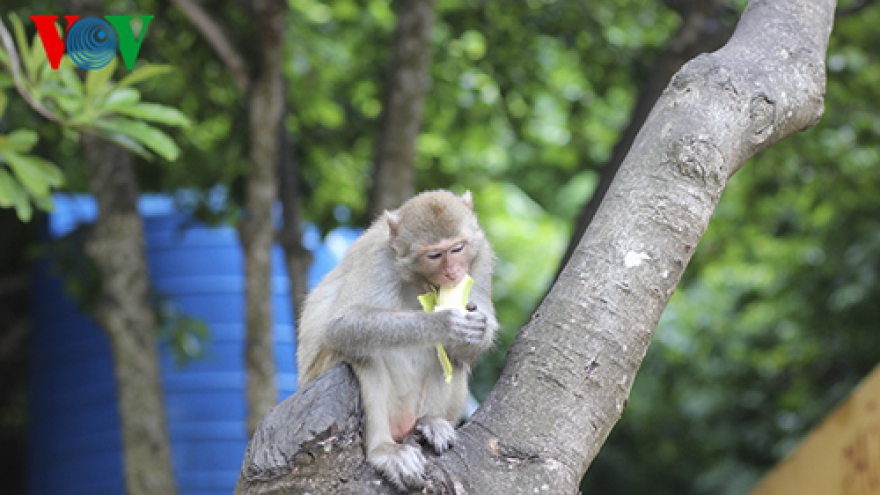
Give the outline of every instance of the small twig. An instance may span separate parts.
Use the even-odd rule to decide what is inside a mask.
[[[247,92],[251,83],[246,64],[244,59],[229,40],[219,25],[202,7],[197,0],[173,0],[176,5],[183,11],[186,16],[200,32],[227,68],[231,71],[236,84],[243,93]]]
[[[37,99],[30,93],[23,79],[19,57],[11,36],[4,23],[0,19],[0,40],[9,58],[9,67],[12,74],[14,83],[19,93],[28,103],[31,107],[48,120],[61,124],[65,124],[64,120],[49,110]]]

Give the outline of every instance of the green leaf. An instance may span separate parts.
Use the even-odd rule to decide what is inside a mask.
[[[14,152],[4,152],[3,157],[13,171],[20,182],[33,196],[43,196],[48,194],[51,187],[55,187],[60,186],[63,182],[63,176],[60,170],[53,164],[41,158],[29,155],[25,155]]]
[[[144,159],[152,161],[154,157],[143,145],[123,134],[105,129],[93,124],[91,128],[88,129],[88,131],[98,136],[113,142],[121,146],[131,152],[143,157]]]
[[[54,211],[54,203],[53,198],[51,194],[46,195],[37,197],[32,197],[33,204],[40,210],[49,212]]]
[[[190,121],[187,116],[175,108],[159,104],[149,103],[138,103],[128,106],[115,106],[113,112],[127,116],[168,125],[186,127],[190,126]]]
[[[111,110],[115,111],[116,107],[128,106],[137,103],[140,99],[140,93],[138,90],[131,88],[120,88],[117,84],[117,89],[113,90],[109,95],[102,106],[102,110]]]
[[[33,210],[31,204],[26,197],[23,199],[17,198],[13,205],[17,215],[22,222],[29,222],[32,216]]]
[[[150,149],[167,160],[172,161],[176,159],[180,152],[179,148],[173,140],[166,134],[158,129],[140,121],[121,118],[109,118],[96,121],[94,125],[107,131],[121,134],[130,138]]]
[[[38,74],[37,84],[44,84],[47,82],[51,82],[57,86],[57,75],[55,70],[53,70],[50,64],[46,63],[41,66]]]
[[[19,181],[30,194],[37,195],[44,195],[48,193],[49,189],[48,181],[39,172],[23,155],[11,151],[3,153],[3,158],[13,171]]]
[[[12,206],[16,211],[17,216],[24,222],[30,221],[32,213],[32,209],[26,193],[19,185],[17,181],[4,169],[0,167],[0,205],[5,206]]]
[[[35,71],[43,64],[48,65],[48,58],[44,47],[38,33],[35,33],[32,39],[30,49],[30,53],[28,57],[28,63],[32,65]],[[56,27],[61,36],[63,36],[63,31],[56,23]]]
[[[114,57],[108,65],[100,69],[87,71],[85,87],[86,85],[86,95],[92,97],[99,95],[104,91],[113,75],[114,74],[118,64],[117,57]]]
[[[83,109],[83,101],[81,98],[64,93],[57,90],[47,95],[53,98],[63,112],[68,116],[73,116],[81,114]]]
[[[34,81],[37,76],[38,66],[34,65],[31,59],[28,55],[28,50],[29,46],[23,23],[15,13],[9,15],[13,27],[15,40],[21,61],[24,67],[26,76],[30,81]]]
[[[152,64],[150,65],[146,65],[135,70],[121,80],[117,83],[117,88],[124,88],[141,82],[148,79],[171,72],[174,68],[169,65],[164,65]]]
[[[62,63],[57,72],[64,86],[77,97],[83,97],[83,84],[79,77],[69,65],[62,62]]]
[[[5,167],[0,167],[0,206],[5,207],[12,206],[14,202],[13,198],[17,195],[23,194],[18,183]]]
[[[0,117],[2,117],[5,112],[6,107],[8,103],[8,98],[5,93],[5,92],[0,91]]]
[[[10,149],[21,153],[28,152],[35,146],[39,139],[38,135],[35,131],[28,129],[19,129],[12,132],[7,136]]]

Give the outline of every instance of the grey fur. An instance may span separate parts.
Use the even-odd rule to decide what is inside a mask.
[[[398,487],[420,487],[424,476],[424,456],[415,447],[395,443],[391,425],[410,424],[437,451],[446,450],[455,440],[451,424],[461,416],[467,394],[467,377],[471,366],[478,356],[492,345],[498,327],[491,298],[491,282],[494,254],[472,211],[470,194],[460,197],[446,191],[430,191],[415,197],[396,210],[377,220],[350,248],[337,267],[331,271],[307,298],[298,332],[299,384],[303,386],[341,361],[348,362],[359,379],[366,417],[366,444],[368,460]],[[464,316],[454,311],[423,312],[417,297],[433,289],[431,283],[420,273],[417,258],[418,248],[449,238],[451,233],[466,240],[471,258],[468,273],[475,279],[469,299],[478,308]],[[453,365],[452,383],[446,384],[435,346],[438,342],[443,344]],[[444,231],[439,239],[436,230]]]

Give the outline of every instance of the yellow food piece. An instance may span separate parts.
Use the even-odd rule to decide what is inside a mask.
[[[433,291],[419,296],[418,298],[425,312],[432,312],[440,310],[452,310],[459,311],[462,315],[467,312],[466,308],[468,301],[469,293],[474,281],[468,274],[455,287],[442,287],[437,291]],[[453,369],[449,358],[442,344],[436,344],[437,354],[444,372],[445,380],[447,384],[451,383]]]
[[[469,293],[474,281],[469,275],[466,275],[459,284],[451,288],[441,287],[437,294],[437,299],[434,311],[442,310],[446,309],[451,310],[457,310],[462,314],[466,314],[466,306],[468,302]]]

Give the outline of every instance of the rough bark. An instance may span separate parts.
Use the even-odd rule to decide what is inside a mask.
[[[250,164],[247,177],[245,213],[239,224],[239,231],[245,257],[245,287],[246,326],[245,359],[247,374],[246,392],[248,406],[247,423],[249,434],[253,433],[262,418],[277,403],[276,369],[273,351],[274,342],[271,279],[271,251],[275,236],[272,214],[272,209],[277,198],[278,184],[276,171],[279,154],[279,136],[284,103],[282,70],[283,1],[263,0],[253,4],[261,38],[260,70],[250,89],[249,112]]]
[[[262,493],[262,489],[255,491],[254,484],[263,487],[271,486],[272,493],[323,493],[346,494],[375,493],[381,479],[364,464],[365,456],[362,447],[362,412],[357,381],[347,364],[335,367],[296,393],[293,400],[285,400],[267,415],[247,449],[235,494]],[[303,475],[295,478],[284,477],[293,464]],[[341,450],[347,455],[338,455]]]
[[[130,495],[175,494],[177,490],[174,477],[162,390],[156,336],[157,324],[151,303],[149,278],[145,255],[143,224],[137,209],[138,189],[129,153],[116,145],[89,135],[82,135],[82,143],[86,159],[90,188],[98,203],[98,216],[86,245],[86,252],[96,263],[102,279],[101,296],[92,314],[109,336],[114,361],[122,431],[126,493]]]
[[[631,147],[636,135],[642,127],[652,108],[672,77],[685,62],[700,54],[715,50],[728,40],[733,30],[724,22],[729,13],[730,0],[664,0],[664,3],[680,15],[681,23],[677,31],[664,49],[653,63],[645,84],[641,87],[627,125],[614,147],[610,159],[600,170],[599,182],[592,196],[582,209],[574,226],[567,250],[560,263],[559,272],[565,266],[594,216],[619,168]]]
[[[625,408],[632,384],[662,312],[704,232],[727,180],[754,154],[785,137],[814,125],[822,114],[825,85],[824,57],[834,15],[834,0],[752,0],[728,45],[714,53],[697,57],[677,73],[655,106],[574,254],[553,289],[515,341],[498,384],[470,421],[460,428],[456,447],[429,462],[430,493],[510,494],[525,493],[576,494],[580,480]],[[275,412],[264,422],[245,459],[238,494],[302,493],[309,477],[333,475],[338,482],[331,488],[310,488],[310,493],[386,493],[385,483],[362,485],[375,474],[362,475],[360,444],[342,441],[353,437],[349,424],[337,419],[331,427],[302,414],[287,418],[279,431]],[[325,439],[321,445],[296,440],[286,429],[297,428]],[[336,419],[354,415],[352,403],[327,394],[322,398],[348,409],[334,412]],[[306,389],[281,406],[288,409],[310,391]],[[320,465],[306,468],[294,461],[304,456]]]
[[[407,199],[414,194],[415,176],[414,164],[417,140],[422,121],[425,95],[428,85],[428,74],[430,59],[430,35],[435,16],[433,0],[396,0],[395,7],[398,20],[387,77],[386,92],[380,120],[380,131],[374,160],[373,179],[369,206],[370,218],[375,218],[386,210],[396,209]]]

